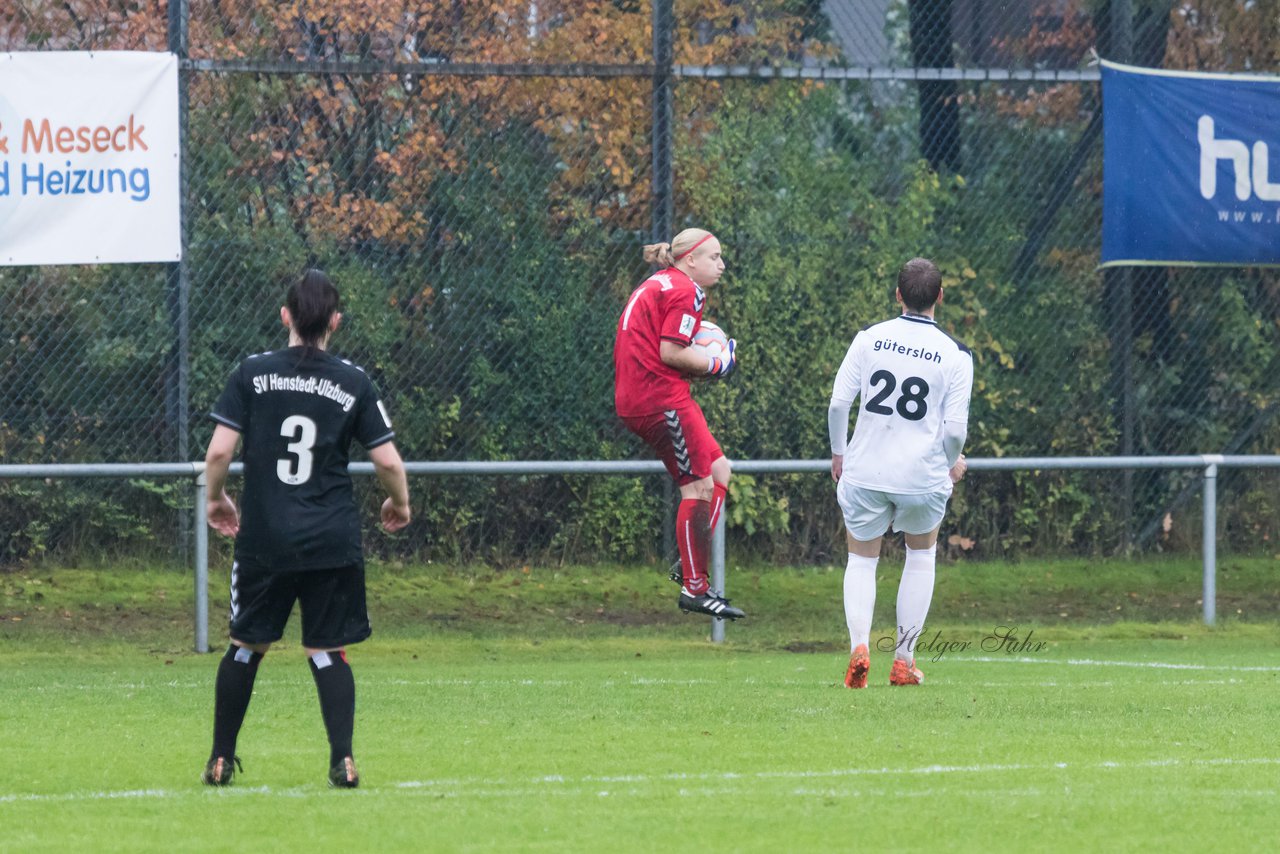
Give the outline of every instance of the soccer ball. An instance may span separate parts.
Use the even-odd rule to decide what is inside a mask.
[[[700,352],[709,357],[724,356],[728,349],[728,336],[719,326],[712,322],[703,319],[697,332],[693,337],[691,346],[695,347]]]
[[[703,320],[698,330],[693,337],[690,347],[708,357],[727,357],[728,345],[728,338],[724,331],[717,325],[709,321]],[[699,374],[688,377],[694,382],[705,382],[715,378],[705,374]]]

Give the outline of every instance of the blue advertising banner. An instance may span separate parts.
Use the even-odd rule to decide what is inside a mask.
[[[1276,181],[1272,183],[1269,144],[1280,144],[1280,78],[1155,70],[1102,62],[1104,157],[1102,265],[1280,265],[1280,151],[1277,156]]]

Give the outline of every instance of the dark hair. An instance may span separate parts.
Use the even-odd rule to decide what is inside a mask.
[[[293,329],[303,341],[304,356],[313,356],[327,333],[331,317],[338,311],[340,298],[337,289],[327,275],[317,269],[309,269],[303,274],[302,278],[290,287],[286,296],[286,304],[293,321]]]
[[[931,308],[938,300],[941,290],[941,273],[932,261],[922,258],[914,258],[904,264],[898,275],[898,290],[907,309],[919,312]]]

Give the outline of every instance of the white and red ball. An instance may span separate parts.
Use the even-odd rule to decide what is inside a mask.
[[[695,347],[700,352],[709,357],[727,357],[728,343],[728,336],[718,325],[710,321],[702,320],[698,330],[693,337],[691,346]]]

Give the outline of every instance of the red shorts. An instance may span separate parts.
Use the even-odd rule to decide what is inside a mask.
[[[685,485],[711,476],[711,464],[724,454],[708,428],[702,411],[696,402],[691,401],[679,407],[652,415],[623,417],[624,424],[646,442],[658,455],[677,484]]]

